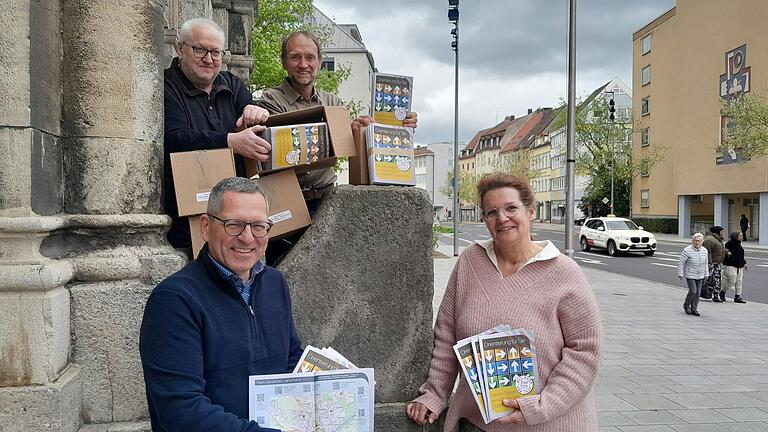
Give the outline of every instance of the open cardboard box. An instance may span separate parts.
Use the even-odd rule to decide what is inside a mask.
[[[357,155],[351,129],[351,121],[347,108],[339,106],[319,106],[291,112],[271,115],[265,125],[268,127],[323,122],[327,123],[330,140],[329,157],[309,164],[303,164],[292,167],[297,174],[321,168],[334,167],[337,157],[351,157]],[[246,158],[246,174],[249,178],[259,174],[267,174],[278,170],[261,170],[256,160]]]

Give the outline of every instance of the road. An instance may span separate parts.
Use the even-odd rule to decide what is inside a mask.
[[[646,257],[641,253],[612,257],[602,250],[593,250],[589,252],[580,252],[577,238],[580,227],[574,227],[574,245],[576,251],[573,257],[580,265],[643,279],[682,287],[682,282],[677,278],[676,267],[681,250],[685,247],[685,243],[659,241],[656,253],[653,257]],[[746,251],[748,267],[744,277],[743,297],[748,301],[754,301],[768,304],[768,250]],[[536,240],[551,240],[561,251],[565,251],[564,228],[545,224],[534,224],[533,232]],[[484,224],[462,224],[460,227],[459,246],[465,246],[477,240],[490,238]],[[441,235],[440,243],[453,245],[453,234]],[[728,301],[732,301],[733,292],[730,291]]]

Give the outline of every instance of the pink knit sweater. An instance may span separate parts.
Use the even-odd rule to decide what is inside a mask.
[[[439,413],[446,407],[459,371],[459,365],[452,348],[456,341],[476,334],[500,324],[508,324],[515,328],[523,328],[534,331],[542,394],[518,399],[526,423],[514,425],[485,424],[463,376],[448,411],[444,431],[455,432],[459,418],[463,417],[485,431],[590,432],[598,430],[592,386],[597,374],[603,337],[603,329],[597,302],[584,274],[575,262],[564,255],[527,265],[514,274],[502,278],[482,247],[476,244],[467,248],[460,256],[451,276],[439,310],[434,330],[435,344],[427,381],[419,388],[422,395],[414,401],[424,403],[432,412]]]

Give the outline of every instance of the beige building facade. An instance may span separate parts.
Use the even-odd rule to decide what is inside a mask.
[[[676,6],[633,34],[633,109],[637,122],[633,140],[633,151],[637,156],[660,150],[665,157],[632,183],[632,214],[637,219],[658,219],[677,224],[678,235],[685,237],[696,231],[703,231],[711,225],[720,225],[730,232],[738,230],[741,214],[747,215],[750,225],[746,238],[768,245],[768,156],[745,160],[738,151],[716,153],[724,122],[720,114],[722,101],[745,94],[768,95],[768,29],[764,25],[768,20],[768,3],[763,0],[736,0],[729,2],[714,0],[678,0]]]

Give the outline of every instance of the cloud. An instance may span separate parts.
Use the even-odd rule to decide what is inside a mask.
[[[481,2],[464,0],[460,7],[460,140],[467,142],[479,129],[491,126],[508,114],[523,115],[528,108],[558,105],[567,92],[567,0],[485,0]],[[414,109],[420,113],[416,137],[418,143],[453,140],[453,105],[454,53],[450,48],[452,24],[447,21],[447,1],[392,0],[385,3],[371,0],[315,0],[315,5],[339,23],[356,23],[360,29],[364,43],[373,54],[379,71],[414,76]],[[631,63],[632,33],[674,6],[674,0],[616,0],[609,2],[598,0],[579,0],[577,14],[577,95],[583,95],[616,76],[631,84]]]

